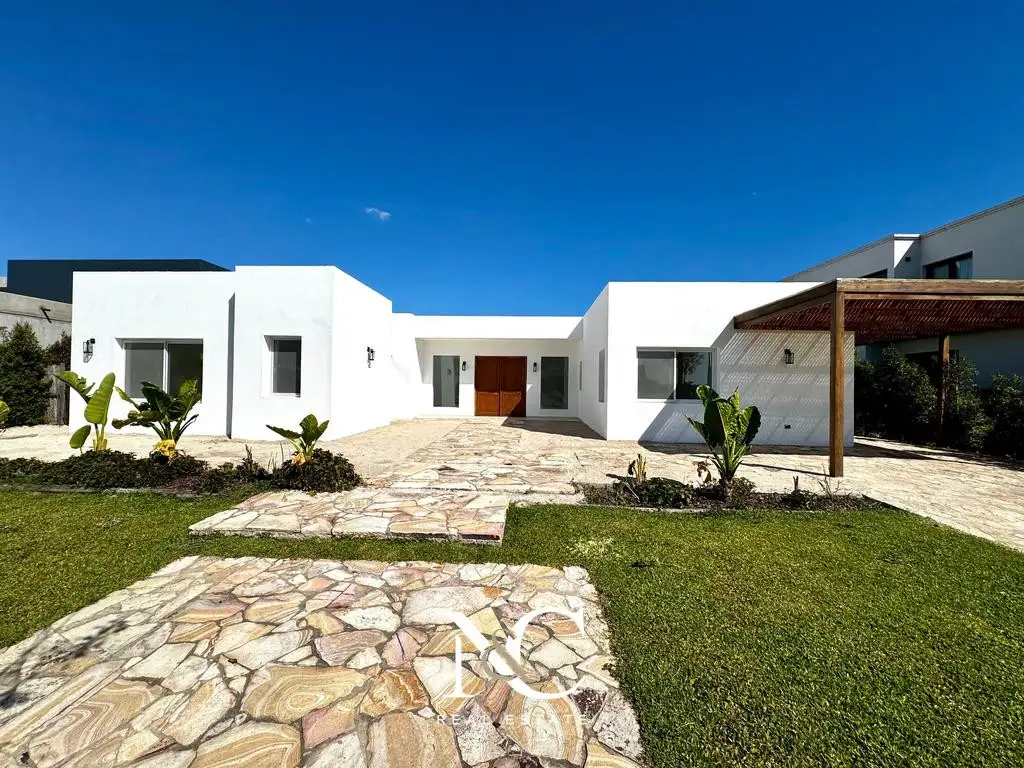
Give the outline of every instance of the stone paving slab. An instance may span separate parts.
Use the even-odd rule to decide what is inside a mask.
[[[230,509],[200,521],[189,528],[190,533],[198,535],[215,534],[285,538],[329,538],[335,536],[358,536],[447,540],[461,540],[478,543],[501,544],[509,498],[505,495],[489,493],[432,491],[369,487],[360,487],[347,492],[310,494],[298,491],[272,491],[257,495]]]
[[[613,662],[595,590],[583,569],[529,565],[348,562],[239,558],[190,557],[176,561],[154,575],[58,621],[0,655],[0,764],[31,767],[254,768],[527,768],[635,768],[641,756],[637,720],[608,670]],[[525,631],[518,679],[498,648],[526,613],[544,608],[582,611],[584,632],[562,614],[547,611],[533,618]],[[461,611],[492,645],[481,649],[463,637],[462,698],[455,695],[456,627],[444,610]],[[517,679],[556,698],[541,700],[524,694],[511,683]]]

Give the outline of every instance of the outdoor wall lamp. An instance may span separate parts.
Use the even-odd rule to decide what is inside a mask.
[[[784,365],[793,365],[795,361],[795,356],[792,350],[788,348],[784,350]]]
[[[534,362],[532,366],[532,369],[535,374],[538,370],[538,366],[537,362]]]
[[[92,356],[94,349],[95,342],[95,338],[89,338],[83,342],[83,356],[86,361]]]
[[[367,366],[371,367],[372,363],[375,359],[375,352],[373,348],[367,346]]]
[[[464,359],[461,364],[461,370],[464,372],[468,371],[467,370],[467,363]]]

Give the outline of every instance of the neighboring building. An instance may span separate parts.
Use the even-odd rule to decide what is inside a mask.
[[[146,379],[174,389],[186,378],[202,379],[203,398],[193,433],[252,439],[277,439],[266,425],[292,426],[310,411],[330,422],[329,439],[417,416],[475,415],[579,418],[605,438],[670,442],[700,442],[685,416],[703,417],[695,387],[708,382],[724,394],[738,387],[747,402],[759,404],[762,414],[761,443],[824,446],[829,440],[830,340],[829,332],[735,331],[733,316],[808,289],[801,283],[609,283],[582,317],[447,317],[394,313],[391,301],[334,267],[239,267],[232,272],[74,274],[73,369],[94,382],[111,370],[132,395]],[[853,334],[845,334],[846,345],[844,443],[853,442]],[[128,409],[118,398],[111,406],[117,417]],[[71,427],[80,426],[82,417],[75,408]]]
[[[0,331],[9,331],[16,323],[26,323],[32,328],[40,344],[46,347],[61,339],[62,335],[71,335],[72,308],[69,304],[6,292],[0,292]]]
[[[921,234],[894,234],[787,277],[784,281],[825,281],[840,277],[914,278],[937,279],[1024,279],[1024,195],[1012,200]],[[951,351],[972,361],[978,368],[979,385],[986,386],[995,373],[1024,374],[1024,329],[957,335],[951,338]],[[897,345],[901,350],[927,364],[936,356],[936,341],[925,339]],[[869,358],[878,353],[877,349],[866,350]]]
[[[170,259],[162,260],[116,259],[105,260],[83,259],[51,260],[11,259],[8,263],[6,291],[59,302],[72,303],[73,273],[78,272],[136,272],[140,271],[189,272],[225,271],[223,267],[200,259]]]

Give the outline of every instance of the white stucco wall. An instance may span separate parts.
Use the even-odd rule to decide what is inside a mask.
[[[699,401],[644,401],[637,396],[637,348],[709,348],[714,350],[714,386],[723,395],[738,387],[745,402],[760,407],[763,423],[759,444],[828,445],[828,333],[735,332],[731,326],[734,315],[812,287],[815,283],[613,283],[608,286],[609,316],[608,351],[608,439],[640,439],[653,442],[700,443],[685,416],[700,418],[704,412]],[[847,341],[846,443],[853,444],[853,340],[850,334]],[[783,349],[794,351],[795,365],[784,365]]]
[[[808,281],[823,282],[841,277],[854,278],[866,276],[885,269],[888,277],[917,277],[920,272],[919,260],[913,258],[908,262],[903,261],[917,241],[918,235],[895,234],[887,236],[879,240],[784,278],[784,282],[795,282]],[[906,274],[908,268],[914,268],[915,274]]]
[[[341,435],[355,433],[387,424],[392,420],[395,399],[393,367],[391,359],[392,329],[392,304],[390,300],[345,273],[334,269],[333,302],[331,412],[330,433]],[[374,362],[367,364],[367,347],[374,350]]]
[[[72,308],[70,304],[4,292],[0,292],[0,330],[5,329],[9,331],[17,324],[22,323],[27,324],[33,331],[41,346],[46,347],[60,340],[63,334],[71,335],[72,325]]]
[[[234,273],[235,290],[234,363],[231,435],[243,439],[279,439],[266,425],[294,428],[306,414],[313,413],[321,420],[333,417],[331,396],[334,323],[334,278],[337,271],[334,267],[238,267]],[[301,391],[299,396],[272,393],[272,359],[267,337],[301,337]],[[344,434],[333,422],[326,438]],[[208,395],[204,385],[204,401]]]
[[[582,333],[583,387],[579,394],[579,417],[589,426],[600,435],[607,437],[608,420],[607,391],[607,377],[606,380],[606,396],[604,402],[599,402],[599,363],[601,350],[605,350],[606,356],[605,362],[607,371],[607,355],[609,324],[609,286],[606,286],[587,311],[582,321]]]
[[[72,308],[72,369],[92,382],[98,382],[109,372],[115,372],[117,385],[123,387],[125,382],[124,341],[203,341],[204,398],[197,410],[199,417],[191,428],[193,434],[224,435],[228,420],[228,385],[229,310],[236,274],[228,272],[179,273],[175,272],[78,273],[72,278],[75,301]],[[71,394],[70,427],[72,431],[84,424],[83,403],[77,394]],[[131,408],[116,395],[111,407],[111,418],[123,417]],[[83,355],[83,340],[96,339],[93,355],[86,361]],[[116,448],[116,430],[110,429],[111,447]]]

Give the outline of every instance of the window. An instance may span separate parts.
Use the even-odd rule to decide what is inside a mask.
[[[888,278],[888,269],[881,269],[862,276],[862,278]]]
[[[568,357],[545,357],[541,356],[541,376],[540,409],[568,409],[568,371],[569,361]]]
[[[182,383],[191,379],[196,379],[201,392],[202,386],[203,360],[203,342],[140,342],[130,341],[123,344],[125,352],[125,391],[132,397],[142,397],[142,382],[154,383],[171,393],[177,393]]]
[[[433,407],[459,407],[460,357],[448,355],[434,355],[433,360]]]
[[[606,350],[602,349],[599,353],[598,358],[598,403],[605,403],[606,387]]]
[[[578,387],[580,392],[584,391],[583,390],[583,362],[581,359],[579,362],[579,368]]]
[[[697,400],[697,387],[705,384],[710,386],[712,382],[712,351],[708,349],[694,350],[651,350],[637,349],[637,366],[638,399],[665,400]]]
[[[301,375],[302,345],[301,338],[270,338],[269,342],[271,354],[272,383],[271,390],[272,394],[280,394],[301,396]]]
[[[970,279],[973,275],[973,253],[969,252],[949,259],[925,265],[925,279]]]

